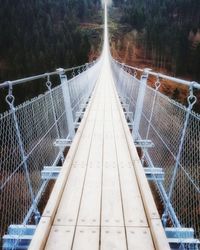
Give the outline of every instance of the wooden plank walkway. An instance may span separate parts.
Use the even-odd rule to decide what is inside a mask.
[[[30,246],[29,249],[52,249],[94,250],[98,249],[105,250],[120,249],[118,250],[128,249],[133,250],[170,249],[147,181],[124,116],[116,91],[112,75],[108,57],[103,59],[103,66],[96,87],[85,114],[68,154],[61,172],[57,180],[49,200]]]

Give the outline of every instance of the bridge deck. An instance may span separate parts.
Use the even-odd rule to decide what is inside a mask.
[[[123,112],[116,91],[108,59],[105,59],[103,65],[96,87],[87,109],[64,164],[62,171],[57,180],[50,198],[31,244],[30,249],[63,249],[90,250],[100,249],[104,250],[121,249],[168,249],[168,244],[145,176],[124,117]]]

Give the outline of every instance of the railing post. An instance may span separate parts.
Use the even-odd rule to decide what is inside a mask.
[[[124,78],[123,77],[124,65],[126,64],[122,63],[119,75],[118,84],[118,88],[120,95],[121,101],[124,101],[123,90]]]
[[[148,75],[148,71],[145,69],[142,75],[140,80],[140,84],[138,96],[136,104],[135,113],[134,117],[133,126],[132,135],[134,139],[137,139],[139,134],[138,134],[141,118],[143,107],[144,100],[145,94],[147,83]]]
[[[64,101],[64,103],[66,114],[67,123],[69,131],[69,136],[71,140],[72,140],[75,134],[75,130],[73,118],[71,103],[70,98],[69,87],[67,79],[67,76],[65,74],[64,69],[60,68],[56,70],[59,74],[61,83],[62,90]]]
[[[86,85],[87,90],[86,91],[85,104],[85,106],[88,100],[90,91],[90,88],[89,81],[90,83],[88,73],[89,64],[87,63],[86,62],[85,75],[86,73],[87,83],[87,87]]]
[[[55,107],[53,98],[52,93],[52,84],[50,80],[50,77],[51,76],[47,75],[47,80],[46,85],[49,91],[51,103],[53,116],[56,130],[58,140],[60,137],[60,135],[58,125],[58,121],[56,115]]]

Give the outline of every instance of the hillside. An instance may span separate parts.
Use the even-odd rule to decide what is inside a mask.
[[[129,65],[144,68],[146,67],[158,72],[194,81],[200,82],[200,2],[195,0],[181,0],[174,2],[166,0],[162,1],[150,0],[152,1],[142,0],[128,1],[115,0],[114,5],[110,10],[111,51],[114,58]],[[162,84],[160,91],[178,101],[182,103],[187,103],[187,88],[165,80]],[[200,103],[198,102],[194,107],[195,111],[200,112]],[[196,93],[199,101],[200,95],[198,90]],[[156,79],[150,79],[153,85]]]
[[[90,22],[96,19],[96,15],[100,9],[100,0],[86,0],[82,1],[72,0],[28,0],[30,1],[23,0],[15,1],[7,0],[1,2],[0,15],[1,16],[0,23],[1,36],[0,37],[0,81],[9,80],[53,70],[57,67],[66,67],[85,63],[88,59],[93,41],[89,33],[82,30],[80,24],[86,22]]]
[[[101,45],[102,25],[102,10],[100,0],[86,0],[82,1],[74,0],[22,0],[16,1],[6,0],[1,3],[0,14],[0,29],[1,33],[0,38],[0,83],[8,80],[12,80],[42,73],[53,71],[57,68],[62,67],[64,68],[81,65],[97,58],[100,52]],[[23,84],[14,88],[15,102],[15,106],[46,91],[45,82],[45,78],[43,82],[32,83],[27,85]],[[8,109],[8,104],[4,101],[7,94],[7,89],[0,92],[0,113]],[[55,79],[52,79],[54,86],[60,82]]]
[[[0,26],[1,33],[0,40],[0,82],[5,81],[54,70],[58,67],[70,67],[75,65],[79,65],[97,58],[101,52],[102,32],[102,12],[100,0],[86,0],[82,1],[72,0],[31,0],[29,1],[21,0],[14,2],[10,0],[6,0],[1,3],[0,14],[1,15]],[[111,51],[114,58],[131,65],[143,68],[148,67],[154,70],[182,78],[200,81],[200,2],[197,0],[180,0],[176,1],[164,0],[140,0],[130,1],[114,0],[109,15],[109,24],[111,43]],[[186,102],[186,90],[168,82],[164,82],[161,91],[181,102]],[[28,96],[34,96],[41,92],[34,88],[30,88]]]
[[[125,2],[121,0],[115,0],[114,3],[116,8],[112,16],[119,25],[119,27],[125,26],[128,27],[128,31],[122,32],[122,40],[126,39],[124,43],[122,42],[121,49],[117,51],[127,51],[127,43],[134,47],[129,49],[129,54],[128,63],[133,59],[135,64],[146,65],[156,68],[160,68],[166,70],[174,75],[190,78],[197,81],[200,81],[200,73],[199,69],[200,65],[200,1],[196,0],[180,0],[176,1],[166,0],[137,0],[133,1],[129,0]],[[127,35],[128,34],[128,40],[133,40],[133,42],[127,42]]]

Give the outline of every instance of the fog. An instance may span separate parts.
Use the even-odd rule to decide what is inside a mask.
[[[107,2],[107,5],[110,6],[112,5],[112,0],[101,0],[102,5],[104,5],[105,2]]]

